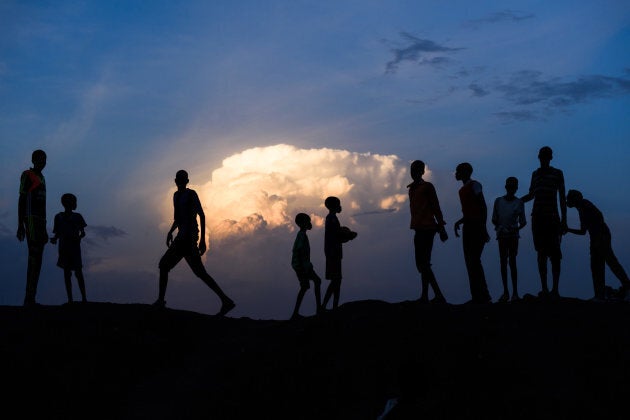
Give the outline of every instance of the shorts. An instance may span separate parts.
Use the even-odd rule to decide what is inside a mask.
[[[560,246],[561,240],[561,225],[559,216],[555,215],[544,216],[532,215],[531,221],[532,225],[532,230],[534,245],[537,252],[551,258],[561,259],[562,257]]]
[[[80,244],[80,240],[61,240],[60,238],[58,245],[59,254],[57,264],[57,266],[66,270],[79,270],[83,268]]]
[[[518,253],[519,236],[513,236],[509,237],[498,238],[499,252],[500,258],[503,259],[509,257],[516,257]]]
[[[301,288],[308,289],[310,288],[310,282],[311,280],[317,285],[321,284],[321,280],[319,276],[315,273],[313,269],[312,269],[307,273],[303,274],[299,274],[296,272]]]
[[[341,258],[326,258],[326,273],[325,278],[329,280],[342,280]]]

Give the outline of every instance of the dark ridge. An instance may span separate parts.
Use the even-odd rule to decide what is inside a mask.
[[[29,308],[0,306],[0,334],[4,411],[17,413],[16,418],[76,419],[377,419],[388,399],[399,395],[397,375],[401,366],[417,363],[424,367],[416,381],[427,387],[413,418],[504,419],[627,418],[627,398],[630,387],[630,305],[623,303],[597,303],[570,298],[554,302],[536,301],[480,305],[420,305],[415,302],[360,301],[343,304],[337,311],[295,321],[220,318],[179,310],[159,310],[148,305],[97,303]]]

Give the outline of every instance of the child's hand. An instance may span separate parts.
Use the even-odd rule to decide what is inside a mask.
[[[442,242],[444,242],[448,240],[448,236],[445,228],[443,225],[439,231],[439,237]]]
[[[459,232],[460,226],[462,223],[461,221],[457,221],[454,226],[454,232],[456,237],[460,237]]]
[[[173,241],[173,237],[172,232],[168,232],[166,241],[167,247],[171,247],[170,246]]]
[[[54,245],[57,243],[57,237],[54,237],[50,238],[50,243]]]
[[[199,248],[199,255],[203,255],[205,253],[207,249],[206,244],[204,240],[200,240],[198,248]]]

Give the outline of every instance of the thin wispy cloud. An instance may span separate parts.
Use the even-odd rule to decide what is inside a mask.
[[[505,111],[493,113],[503,122],[506,123],[517,121],[528,121],[545,120],[536,113],[532,111],[526,110],[518,110],[514,111]]]
[[[493,13],[481,18],[477,19],[469,20],[464,23],[465,27],[476,29],[484,25],[493,24],[504,22],[519,22],[535,18],[535,14],[520,11],[508,10],[505,10]]]
[[[395,73],[401,63],[410,62],[422,65],[442,65],[447,63],[452,59],[442,54],[448,54],[456,52],[464,48],[454,48],[439,44],[437,42],[427,39],[422,39],[414,36],[406,32],[401,32],[400,35],[404,40],[406,45],[400,48],[391,48],[394,58],[386,63],[386,73]]]
[[[108,226],[90,225],[87,229],[89,233],[89,237],[85,237],[87,238],[89,243],[94,243],[94,239],[89,239],[95,237],[105,242],[107,242],[109,239],[123,237],[128,234],[123,230],[112,226]]]
[[[473,96],[478,97],[482,97],[488,95],[490,92],[485,89],[479,85],[475,83],[471,83],[468,87],[472,92]]]

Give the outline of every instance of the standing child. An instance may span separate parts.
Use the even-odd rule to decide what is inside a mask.
[[[61,202],[65,210],[57,214],[54,219],[53,236],[50,241],[52,244],[56,244],[59,239],[58,251],[59,255],[57,265],[64,270],[64,277],[68,303],[73,303],[71,279],[72,271],[74,271],[77,279],[82,298],[82,302],[87,302],[84,278],[82,271],[82,260],[80,244],[81,239],[86,236],[84,228],[87,226],[82,215],[73,211],[77,209],[77,199],[75,195],[67,193],[62,195]]]
[[[576,190],[569,190],[567,194],[566,201],[567,206],[571,208],[575,207],[578,211],[581,227],[580,229],[565,228],[567,232],[579,235],[583,235],[588,231],[590,239],[590,260],[595,296],[595,300],[605,300],[605,266],[607,264],[613,273],[621,282],[621,296],[626,300],[630,300],[630,280],[627,274],[617,259],[612,249],[611,242],[611,233],[609,228],[605,222],[601,211],[593,204],[588,200],[584,199],[582,193]]]
[[[291,264],[297,275],[300,284],[300,288],[291,319],[296,319],[300,317],[299,312],[300,305],[306,292],[310,287],[309,281],[312,280],[314,284],[314,289],[316,301],[316,311],[319,315],[321,311],[321,290],[320,292],[321,280],[314,270],[310,258],[310,246],[307,231],[313,228],[310,217],[304,213],[298,213],[295,218],[295,222],[300,229],[297,234],[292,251],[292,259]]]
[[[356,238],[357,234],[346,227],[341,227],[340,223],[336,215],[342,211],[341,204],[339,198],[331,196],[326,198],[324,205],[329,211],[325,223],[325,245],[326,267],[326,279],[331,281],[326,291],[323,303],[322,308],[325,309],[330,298],[333,296],[333,309],[337,309],[340,295],[340,288],[342,277],[341,261],[342,259],[342,244]]]
[[[526,224],[523,201],[515,196],[518,186],[518,179],[514,177],[507,177],[505,187],[507,194],[501,197],[495,199],[492,217],[492,222],[495,227],[499,248],[501,276],[503,287],[503,293],[498,302],[507,302],[509,299],[509,295],[507,283],[507,267],[509,263],[511,277],[512,279],[512,301],[519,300],[517,284],[517,272],[516,257],[518,252],[519,232]]]
[[[455,237],[459,237],[459,228],[463,223],[463,232],[462,237],[464,255],[472,298],[471,303],[491,303],[491,298],[488,291],[485,275],[481,260],[483,249],[489,238],[486,226],[487,218],[487,208],[481,185],[478,181],[471,179],[473,168],[467,161],[456,166],[455,178],[464,184],[459,191],[463,217],[456,222],[454,228]]]

